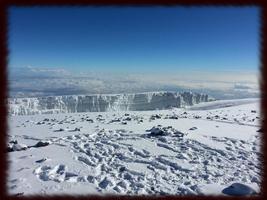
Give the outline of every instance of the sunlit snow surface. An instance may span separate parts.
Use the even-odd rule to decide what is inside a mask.
[[[259,160],[261,153],[260,147],[261,143],[261,132],[257,132],[260,128],[260,116],[259,99],[249,100],[230,105],[228,101],[221,101],[220,106],[216,100],[215,110],[205,106],[202,110],[200,105],[196,108],[178,109],[151,111],[102,112],[15,116],[9,117],[9,141],[17,140],[19,144],[31,146],[40,141],[48,141],[52,143],[47,146],[36,148],[32,147],[21,151],[8,152],[9,168],[9,174],[7,182],[8,192],[15,195],[66,194],[127,194],[134,195],[138,194],[159,195],[173,194],[178,195],[195,194],[209,194],[225,195],[237,193],[242,190],[249,191],[237,184],[230,186],[234,183],[241,183],[246,185],[258,194],[260,190],[261,174],[261,164]],[[148,130],[159,125],[166,127],[170,126],[183,133],[184,137],[177,137],[176,135],[150,136]]]

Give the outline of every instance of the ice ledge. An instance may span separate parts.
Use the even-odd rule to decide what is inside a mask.
[[[178,108],[186,106],[191,106],[203,102],[208,102],[209,98],[207,94],[203,94],[190,92],[159,92],[136,93],[132,94],[109,94],[87,95],[80,95],[58,96],[39,97],[29,98],[8,98],[9,115],[24,115],[56,113],[65,113],[88,112],[124,111],[129,110],[137,111],[146,110],[167,109],[172,107],[176,107]]]

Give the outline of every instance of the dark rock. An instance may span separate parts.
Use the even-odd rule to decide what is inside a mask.
[[[122,120],[118,119],[113,119],[108,123],[120,122]]]
[[[14,151],[12,147],[7,147],[7,152],[13,152]]]
[[[21,196],[25,193],[23,192],[19,193],[16,193],[15,196]]]
[[[188,130],[196,130],[197,128],[198,127],[193,127]]]
[[[60,132],[65,130],[62,128],[61,128],[57,130],[54,130],[54,132]]]
[[[194,116],[195,119],[197,119],[201,118],[201,116]]]
[[[38,147],[36,148],[41,147],[47,146],[51,143],[47,142],[40,141],[33,146],[34,147]]]
[[[37,163],[41,163],[47,160],[48,159],[45,158],[35,161]]]
[[[155,114],[150,117],[157,119],[161,119],[161,116],[157,114]]]
[[[178,137],[183,137],[184,135],[185,134],[179,131],[175,131],[177,132],[174,132],[174,135]]]
[[[154,127],[150,130],[150,134],[154,136],[156,136],[165,135],[164,131],[159,128]]]
[[[8,152],[20,151],[25,150],[29,147],[28,146],[24,144],[14,143],[16,144],[12,143],[8,143],[8,146],[6,150]]]
[[[178,116],[174,115],[172,116],[170,116],[169,119],[178,119]]]
[[[125,168],[127,167],[123,166],[119,168],[119,172],[123,172],[127,169]]]
[[[256,131],[259,132],[263,133],[263,128],[260,128],[260,129]]]
[[[95,177],[90,175],[88,176],[87,177],[88,182],[93,183],[94,183],[95,179]]]
[[[123,119],[125,120],[123,121],[131,121],[131,117],[127,117]]]
[[[163,136],[172,135],[178,137],[183,137],[184,135],[185,134],[173,128],[171,127],[173,126],[163,127],[160,125],[156,126],[158,127],[153,127],[149,130],[146,131],[150,132],[149,136]]]
[[[12,140],[8,143],[13,144],[18,144],[17,140]]]

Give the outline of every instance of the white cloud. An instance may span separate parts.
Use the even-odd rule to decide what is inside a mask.
[[[10,96],[29,96],[52,95],[88,94],[105,93],[123,93],[140,92],[164,90],[192,90],[206,92],[216,96],[220,96],[220,98],[233,96],[236,97],[249,97],[259,94],[258,79],[258,74],[254,72],[208,72],[200,71],[164,73],[139,73],[129,74],[125,73],[97,72],[71,72],[62,68],[55,68],[35,67],[30,66],[23,68],[12,68],[9,70]]]

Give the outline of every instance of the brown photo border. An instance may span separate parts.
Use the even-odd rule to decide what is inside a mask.
[[[6,100],[8,96],[7,78],[8,56],[8,8],[11,6],[17,6],[21,7],[30,6],[106,6],[186,6],[228,6],[233,7],[252,6],[256,6],[260,8],[261,21],[260,34],[260,66],[259,66],[261,74],[260,80],[261,98],[261,117],[264,122],[267,110],[266,109],[267,100],[266,95],[266,83],[265,79],[267,76],[267,39],[266,35],[267,31],[267,0],[164,0],[144,0],[142,1],[126,0],[50,0],[0,0],[0,82],[0,160],[0,200],[13,199],[71,199],[111,199],[115,200],[126,199],[162,199],[166,200],[177,199],[204,199],[202,200],[211,199],[267,199],[266,190],[266,177],[267,175],[264,169],[266,169],[266,145],[267,136],[264,135],[267,129],[267,123],[263,123],[262,124],[263,131],[262,136],[262,146],[261,150],[263,154],[261,159],[262,169],[262,176],[261,192],[259,196],[243,197],[208,196],[131,196],[109,195],[105,196],[91,195],[72,196],[68,195],[52,196],[9,196],[7,190],[7,176],[8,166],[6,148],[6,142],[8,129],[7,122],[7,109]]]

